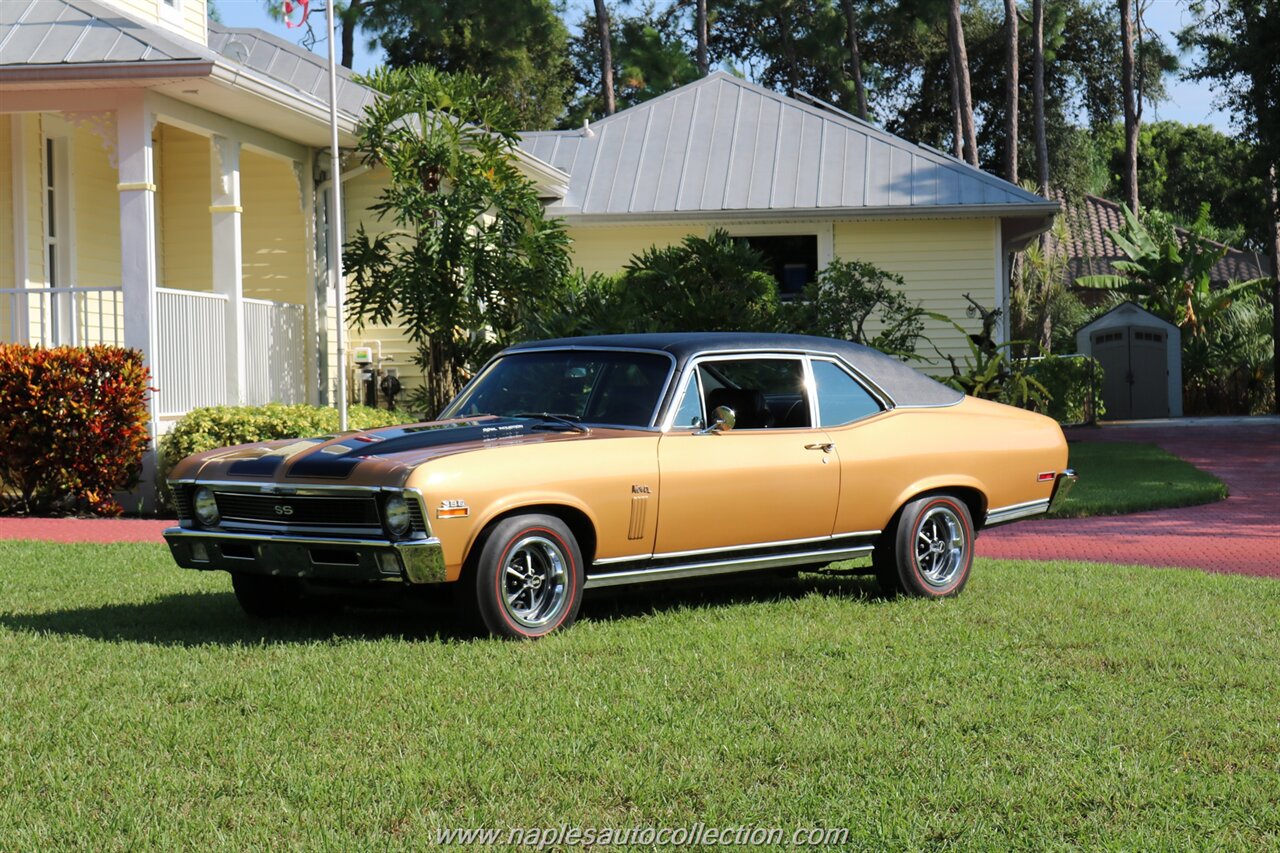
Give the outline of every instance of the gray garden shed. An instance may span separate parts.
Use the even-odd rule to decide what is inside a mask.
[[[1131,302],[1126,302],[1097,318],[1077,332],[1077,350],[1098,360],[1104,371],[1102,394],[1107,419],[1118,420],[1182,417],[1181,333],[1179,328]]]

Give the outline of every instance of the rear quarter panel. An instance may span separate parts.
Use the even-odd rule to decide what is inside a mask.
[[[828,430],[836,444],[842,468],[841,495],[835,533],[885,529],[898,509],[913,497],[924,492],[960,487],[978,490],[984,497],[984,511],[1051,497],[1053,482],[1037,483],[1038,473],[1063,470],[1067,465],[1067,446],[1059,425],[1047,417],[989,401],[967,397],[957,405],[943,408],[896,409],[854,425]],[[973,518],[976,525],[982,525],[985,515]]]

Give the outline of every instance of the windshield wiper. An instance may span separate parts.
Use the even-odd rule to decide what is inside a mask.
[[[553,425],[564,427],[574,431],[586,434],[590,432],[588,428],[580,424],[577,416],[544,412],[522,412],[510,416],[516,418],[537,419],[548,423],[534,426],[548,427]]]

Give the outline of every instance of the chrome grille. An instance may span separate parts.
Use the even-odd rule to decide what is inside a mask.
[[[268,523],[295,526],[359,528],[382,529],[376,499],[372,496],[262,495],[238,492],[216,491],[215,496],[220,514],[224,522]]]

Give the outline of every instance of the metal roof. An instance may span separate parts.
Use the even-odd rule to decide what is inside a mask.
[[[620,348],[669,352],[676,360],[678,369],[682,369],[688,360],[700,354],[739,351],[766,351],[835,354],[880,388],[899,406],[949,406],[961,401],[963,394],[917,371],[907,364],[869,347],[849,341],[794,334],[736,332],[683,332],[588,336],[526,342],[507,348],[505,353],[548,348]]]
[[[162,27],[130,18],[124,10],[93,0],[0,0],[0,72],[21,67],[60,68],[73,73],[78,65],[99,73],[103,68],[190,61],[216,63],[232,73],[282,84],[290,94],[328,108],[327,62],[309,50],[255,29],[230,28],[213,21],[208,21],[209,42],[208,47]],[[339,68],[338,107],[351,121],[359,118],[376,93],[354,81],[350,71]]]
[[[526,133],[520,143],[525,150],[571,175],[568,196],[548,211],[573,216],[652,215],[746,211],[837,211],[860,212],[985,207],[1051,214],[1058,205],[933,149],[916,145],[839,111],[805,103],[722,72],[717,73],[577,130]]]
[[[104,63],[119,62],[162,62],[210,58],[207,52],[197,43],[161,29],[130,19],[115,8],[90,0],[1,0],[0,5],[0,66]]]

